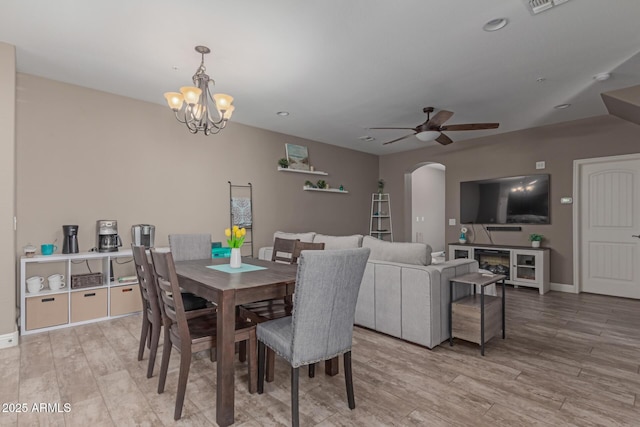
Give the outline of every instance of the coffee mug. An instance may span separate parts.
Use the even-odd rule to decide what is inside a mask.
[[[41,247],[41,251],[42,255],[50,255],[54,253],[58,249],[56,245],[52,244],[42,244]]]
[[[64,278],[64,275],[59,274],[55,274],[48,277],[48,284],[50,289],[53,290],[58,290],[65,287],[65,283],[63,282]]]
[[[41,290],[42,290],[44,286],[43,281],[44,283],[44,278],[40,276],[34,276],[32,277],[27,279],[27,286],[29,293],[37,293]]]

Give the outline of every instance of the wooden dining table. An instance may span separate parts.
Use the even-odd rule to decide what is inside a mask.
[[[174,262],[181,287],[188,291],[217,304],[217,348],[216,421],[221,426],[227,426],[234,423],[234,369],[236,306],[248,303],[282,297],[294,294],[297,265],[285,264],[244,257],[242,263],[265,268],[260,270],[228,273],[209,268],[211,266],[229,264],[228,258]],[[329,375],[336,375],[338,371],[338,358],[325,362],[325,372]]]

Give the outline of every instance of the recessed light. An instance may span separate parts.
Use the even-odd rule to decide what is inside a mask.
[[[279,116],[285,117],[290,115],[290,113],[286,111],[280,111],[276,113]]]
[[[363,141],[370,142],[375,140],[375,138],[367,135],[359,137],[358,138],[358,139]]]
[[[539,83],[542,83],[546,81],[547,79],[544,77],[539,77],[535,80]]]
[[[491,32],[499,30],[503,28],[508,24],[508,20],[505,18],[497,18],[489,21],[485,24],[484,23],[483,29],[484,31]]]
[[[610,79],[611,75],[610,73],[602,73],[595,75],[594,78],[597,81],[601,82]]]
[[[556,109],[566,109],[570,107],[572,105],[568,103],[564,103],[566,104],[560,104],[553,107]]]
[[[178,66],[174,66],[171,68],[175,71],[176,71],[180,68]]]

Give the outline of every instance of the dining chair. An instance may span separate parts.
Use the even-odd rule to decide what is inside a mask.
[[[169,234],[169,241],[170,249],[175,261],[185,261],[205,259],[212,257],[211,250],[211,234]]]
[[[292,263],[291,259],[294,248],[295,242],[299,241],[299,239],[286,239],[275,237],[274,242],[272,256],[271,261],[274,262]]]
[[[239,307],[239,316],[252,322],[257,324],[291,315],[292,307],[291,295],[283,299],[282,298],[246,304]],[[302,242],[298,240],[290,240],[285,243],[279,242],[282,247],[287,248],[291,247],[289,242],[293,242],[293,247],[291,248],[290,257],[285,257],[289,263],[296,263],[300,255],[303,250],[324,250],[325,243],[318,243]],[[273,382],[275,374],[275,354],[271,349],[267,349],[267,361],[266,376],[267,382]],[[309,378],[315,377],[315,364],[309,365]],[[272,262],[276,256],[275,243],[272,258]],[[287,239],[283,239],[275,238],[282,241]]]
[[[165,333],[161,366],[158,387],[158,393],[163,393],[165,385],[171,351],[174,347],[181,353],[177,393],[174,414],[174,421],[181,417],[192,356],[192,353],[209,349],[213,350],[216,346],[216,314],[207,309],[185,312],[181,298],[173,298],[181,293],[173,259],[171,252],[161,252],[151,249],[152,258],[156,282],[162,303],[161,308]],[[236,322],[235,342],[241,342],[248,341],[248,363],[249,393],[255,393],[257,387],[256,368],[256,326],[251,324],[244,324]]]
[[[318,251],[305,251],[300,255],[293,305],[293,316],[272,320],[257,325],[258,347],[258,393],[264,393],[264,383],[265,347],[269,348],[282,357],[291,365],[291,396],[292,426],[299,426],[298,393],[299,367],[330,359],[343,354],[346,388],[349,409],[355,409],[352,375],[351,351],[355,309],[360,286],[370,251],[369,247],[349,249]]]
[[[146,248],[143,246],[137,246],[132,244],[133,259],[138,280],[143,303],[142,318],[142,327],[141,331],[138,355],[138,362],[143,359],[144,353],[145,341],[150,351],[147,372],[147,378],[151,378],[153,373],[161,329],[163,322],[157,288],[154,277],[153,269],[146,253]],[[182,292],[182,298],[185,311],[199,310],[208,307],[211,312],[215,314],[215,307],[208,304],[206,300],[187,292]]]

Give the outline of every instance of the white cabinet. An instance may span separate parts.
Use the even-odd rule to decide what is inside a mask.
[[[117,275],[111,271],[112,266],[116,266],[118,275],[131,275],[134,269],[131,249],[107,253],[91,252],[72,254],[37,255],[33,257],[21,257],[19,282],[20,288],[20,334],[25,335],[67,327],[73,325],[98,321],[142,310],[140,293],[137,283],[130,283],[125,287],[117,282]],[[101,275],[95,286],[71,289],[71,276],[79,276],[90,271]],[[36,293],[28,293],[26,279],[33,276],[40,276],[44,278],[44,288]],[[48,288],[47,276],[60,273],[65,276],[64,282],[66,286],[61,289],[53,290]],[[115,282],[109,279],[116,276]]]
[[[549,266],[549,248],[532,248],[515,246],[457,244],[449,244],[449,259],[456,259],[461,258],[474,259],[478,261],[480,269],[486,269],[494,273],[504,274],[507,276],[506,283],[516,286],[536,287],[542,295],[550,290]]]

